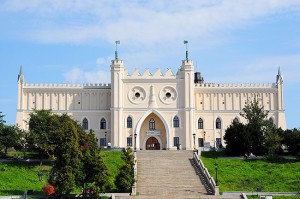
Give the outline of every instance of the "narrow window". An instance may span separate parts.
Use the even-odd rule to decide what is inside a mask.
[[[269,121],[270,123],[274,124],[274,122],[272,118],[270,116]]]
[[[198,147],[204,147],[204,142],[203,138],[198,138]]]
[[[100,138],[100,148],[102,146],[106,146],[106,138]]]
[[[149,122],[149,129],[151,130],[155,130],[155,121],[152,117]]]
[[[106,121],[103,117],[100,122],[100,129],[106,129]]]
[[[221,138],[216,138],[216,147],[218,148],[222,148],[221,143]]]
[[[179,145],[179,137],[174,137],[174,146],[178,147]]]
[[[87,118],[84,118],[82,122],[82,126],[84,130],[88,130],[88,122]]]
[[[179,119],[176,115],[173,119],[173,127],[175,128],[179,128]]]
[[[217,118],[216,121],[216,129],[221,129],[221,122],[220,118]]]
[[[132,128],[132,118],[129,116],[127,119],[127,128]]]
[[[127,137],[127,146],[132,146],[132,137]]]
[[[200,118],[198,120],[198,129],[203,129],[203,120],[204,119]]]

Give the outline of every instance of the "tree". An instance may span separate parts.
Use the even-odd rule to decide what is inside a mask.
[[[124,192],[129,192],[131,191],[131,187],[133,184],[135,180],[134,177],[134,172],[133,168],[134,164],[134,159],[133,152],[131,148],[127,148],[127,150],[125,150],[122,158],[125,160],[125,164],[122,167],[119,174],[117,175],[115,183],[119,190],[119,191]]]
[[[42,159],[42,157],[46,154],[49,156],[53,155],[55,147],[56,147],[57,143],[55,142],[54,135],[56,132],[58,123],[55,120],[55,118],[51,112],[51,110],[34,110],[34,112],[30,113],[30,118],[28,123],[29,125],[29,139],[31,139],[33,144],[32,148],[36,148],[40,154]]]
[[[7,155],[7,151],[9,147],[14,147],[18,145],[20,145],[21,141],[21,132],[22,132],[18,127],[14,126],[11,126],[5,125],[1,128],[0,133],[0,147],[5,149],[4,150],[5,156]]]
[[[249,133],[250,145],[250,151],[257,155],[261,155],[265,153],[264,140],[264,133],[269,130],[268,129],[268,124],[271,123],[267,120],[268,112],[269,111],[265,111],[263,106],[259,105],[259,101],[257,98],[253,98],[255,99],[251,101],[243,108],[243,112],[239,114],[246,119],[248,123],[246,124],[247,132]]]
[[[226,130],[225,132],[224,138],[226,145],[226,154],[229,155],[244,155],[245,153],[250,151],[250,147],[248,146],[251,146],[250,140],[250,136],[248,130],[247,132],[245,124],[233,122]]]
[[[57,174],[56,178],[50,177],[49,182],[56,187],[55,192],[59,195],[69,194],[77,186],[83,186],[87,183],[93,184],[97,193],[100,192],[107,191],[110,187],[107,178],[108,174],[107,169],[103,161],[98,148],[97,141],[93,132],[86,133],[80,124],[73,120],[69,115],[65,114],[59,115],[53,114],[48,110],[39,110],[32,113],[29,122],[31,137],[35,142],[35,145],[44,153],[53,156],[54,160],[54,165],[51,172]]]
[[[268,112],[264,110],[263,106],[259,106],[259,100],[255,98],[247,104],[243,109],[243,111],[239,114],[247,120],[247,124],[233,124],[227,129],[225,134],[224,139],[227,145],[226,148],[228,154],[235,155],[240,155],[246,153],[253,153],[256,155],[262,155],[266,153],[266,150],[270,151],[278,151],[273,149],[268,149],[265,147],[273,147],[278,148],[270,144],[275,140],[271,139],[274,134],[275,129],[274,125],[267,120]],[[268,139],[266,143],[265,141],[266,137]]]
[[[89,183],[90,184],[94,183],[94,194],[103,193],[109,191],[112,187],[112,183],[108,182],[109,174],[106,165],[105,165],[101,156],[100,149],[98,148],[97,141],[94,134],[92,130],[87,134],[82,128],[79,133],[79,141],[80,149],[82,153],[81,164],[81,175],[78,176],[77,182],[80,182],[83,189],[85,189],[85,184]]]
[[[278,154],[280,153],[281,149],[281,142],[283,139],[280,135],[282,131],[282,129],[280,128],[276,128],[276,127],[273,123],[269,123],[269,124],[266,129],[264,136],[265,138],[264,145],[266,149],[266,158],[270,161],[276,161],[278,158]]]
[[[282,143],[286,146],[289,153],[293,155],[299,155],[300,157],[300,129],[293,128],[295,129],[291,129],[293,130],[288,129],[283,132],[283,141]]]

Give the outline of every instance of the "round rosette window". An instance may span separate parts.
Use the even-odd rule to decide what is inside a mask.
[[[146,93],[144,88],[137,86],[132,88],[131,88],[128,93],[128,97],[131,102],[137,104],[142,103],[146,98]]]
[[[166,104],[170,104],[176,101],[177,97],[177,93],[176,89],[170,86],[168,86],[161,89],[159,96],[160,100],[164,103]]]

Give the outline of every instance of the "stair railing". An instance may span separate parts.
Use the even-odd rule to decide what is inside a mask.
[[[204,165],[202,161],[199,157],[197,153],[198,152],[194,152],[193,154],[193,158],[197,164],[199,169],[200,169],[200,173],[201,171],[204,175],[206,181],[212,190],[213,190],[214,194],[215,195],[219,195],[219,186],[217,186],[213,178],[210,174],[207,169]]]
[[[131,195],[136,195],[137,190],[135,189],[137,189],[136,185],[137,181],[137,153],[136,151],[132,152],[134,153],[134,163],[133,167],[134,173],[134,182],[132,186],[132,190]]]

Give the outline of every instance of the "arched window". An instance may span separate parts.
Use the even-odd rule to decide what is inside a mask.
[[[88,122],[87,118],[84,118],[82,122],[82,126],[84,130],[88,130]]]
[[[237,117],[232,121],[235,123],[239,123],[239,119]]]
[[[175,128],[179,128],[179,120],[178,116],[175,116],[173,119],[173,127]]]
[[[270,123],[274,124],[274,122],[272,118],[270,116],[269,121]]]
[[[155,130],[155,121],[152,117],[149,122],[149,129],[151,130]]]
[[[132,128],[132,118],[129,116],[127,119],[127,128]]]
[[[221,129],[221,122],[220,118],[217,118],[216,121],[216,129]]]
[[[103,117],[100,122],[100,129],[106,129],[106,121]]]
[[[203,120],[204,119],[200,118],[198,120],[198,129],[203,129]]]

